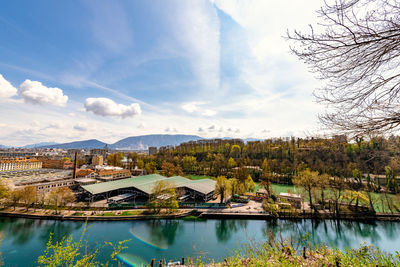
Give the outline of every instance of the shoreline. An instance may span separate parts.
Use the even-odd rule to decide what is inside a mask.
[[[281,215],[277,217],[267,213],[253,213],[231,212],[187,210],[181,213],[176,214],[150,214],[138,215],[120,216],[122,215],[110,216],[88,215],[87,216],[44,214],[39,214],[5,211],[0,211],[0,217],[36,219],[43,220],[77,221],[118,221],[141,220],[168,219],[174,219],[183,218],[189,216],[193,216],[206,219],[230,219],[253,220],[268,220],[275,219],[298,220],[304,219],[325,220],[366,221],[370,222],[379,221],[385,221],[400,222],[400,214],[382,214],[384,213],[370,214],[342,213],[339,217],[333,216],[329,213],[320,213],[317,215],[306,212],[300,212],[296,215]]]

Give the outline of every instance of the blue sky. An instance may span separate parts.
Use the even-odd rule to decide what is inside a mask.
[[[255,137],[260,138],[318,133],[317,115],[323,108],[316,104],[310,94],[319,84],[299,61],[289,53],[289,45],[283,38],[287,29],[301,29],[314,22],[316,17],[315,11],[322,4],[320,0],[284,1],[192,1],[112,1],[100,0],[74,1],[0,1],[0,115],[0,145],[19,145],[47,141],[61,142],[94,138],[107,142],[114,142],[127,136],[157,133],[195,134],[205,137]]]

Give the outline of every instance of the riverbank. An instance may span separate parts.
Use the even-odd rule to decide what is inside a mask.
[[[177,213],[169,214],[145,214],[131,215],[125,216],[123,211],[116,213],[111,214],[106,212],[91,212],[91,216],[83,212],[78,215],[73,215],[80,212],[75,212],[71,214],[49,214],[47,210],[25,211],[21,211],[17,210],[15,211],[0,211],[0,217],[23,218],[30,219],[51,220],[74,221],[116,221],[139,220],[168,219],[176,219],[185,217],[193,214],[191,210],[183,210]]]
[[[299,211],[295,214],[291,213],[279,213],[278,217],[271,214],[259,211],[257,212],[229,209],[217,209],[195,210],[191,209],[179,210],[174,213],[148,214],[146,210],[131,210],[109,211],[70,211],[62,210],[60,214],[54,214],[54,210],[43,210],[39,209],[27,211],[23,209],[12,210],[0,211],[0,216],[7,217],[47,220],[84,221],[115,221],[138,220],[169,219],[178,219],[193,215],[199,218],[208,219],[235,219],[254,220],[291,219],[296,220],[301,219],[336,220],[359,221],[387,221],[400,222],[400,214],[374,213],[376,214],[366,213],[354,213],[344,212],[337,216],[334,213],[328,212],[311,213],[310,211]]]

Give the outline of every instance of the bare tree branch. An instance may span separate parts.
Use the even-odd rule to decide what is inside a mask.
[[[400,71],[399,67],[400,45],[400,0],[337,0],[330,4],[326,0],[324,6],[318,11],[321,21],[317,27],[323,29],[321,33],[316,33],[314,28],[310,25],[310,33],[305,33],[295,30],[287,34],[293,53],[309,66],[311,72],[315,73],[317,78],[325,82],[325,86],[313,92],[318,102],[326,104],[328,112],[320,115],[321,122],[329,128],[345,132],[354,136],[391,131],[399,127],[400,123],[400,103],[399,99],[400,85]]]

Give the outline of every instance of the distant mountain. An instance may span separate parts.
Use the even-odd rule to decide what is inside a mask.
[[[39,143],[26,145],[21,147],[22,148],[36,148],[40,147],[47,146],[57,145],[59,143],[53,142],[41,142]]]
[[[8,148],[8,146],[2,145],[0,143],[0,149],[4,149]]]
[[[78,141],[66,143],[51,145],[46,145],[39,147],[42,148],[52,148],[71,149],[87,149],[100,148],[104,148],[106,144],[106,143],[100,141],[96,139],[90,139],[92,140],[88,140]]]
[[[196,141],[204,138],[193,135],[183,135],[175,134],[177,135],[157,134],[152,135],[134,136],[123,139],[109,146],[111,149],[126,150],[135,150],[146,149],[149,147],[154,147],[171,146],[175,146],[185,142],[192,141]]]

